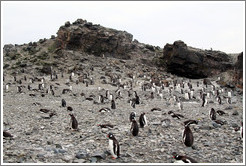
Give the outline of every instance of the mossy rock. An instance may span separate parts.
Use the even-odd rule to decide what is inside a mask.
[[[44,60],[48,58],[49,54],[47,52],[43,51],[43,53],[42,51],[39,55],[35,56],[39,59]]]
[[[10,65],[8,64],[4,64],[3,69],[7,69]]]

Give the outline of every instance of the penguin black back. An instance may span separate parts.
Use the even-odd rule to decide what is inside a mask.
[[[147,126],[147,122],[145,113],[142,113],[139,118],[139,123],[141,128],[143,128],[146,124]]]
[[[62,102],[62,107],[66,107],[66,102],[63,98],[61,102]]]
[[[113,159],[119,158],[120,156],[120,148],[119,143],[111,132],[107,134],[107,136],[109,139],[109,149]]]
[[[139,131],[139,128],[136,120],[134,119],[133,118],[131,127],[131,131],[133,135],[133,136],[137,136]]]
[[[191,147],[192,146],[194,141],[193,134],[190,128],[189,129],[189,125],[186,125],[184,130],[183,133],[183,140],[184,144],[188,147]]]
[[[196,120],[188,120],[184,122],[184,125],[197,124],[198,124],[198,121]]]
[[[116,105],[114,99],[112,99],[111,102],[111,109],[116,109]]]
[[[174,159],[179,160],[180,160],[185,163],[199,163],[197,161],[189,157],[185,156],[183,156],[179,155],[175,152],[172,153]]]
[[[129,119],[131,123],[132,121],[132,120],[136,118],[136,113],[135,112],[131,112]]]
[[[77,130],[78,128],[78,123],[76,119],[73,114],[69,114],[71,118],[71,122],[72,124],[71,125],[72,129]]]
[[[139,96],[138,96],[136,91],[134,91],[135,93],[136,102],[134,103],[139,104],[140,104],[140,101]]]
[[[210,119],[212,120],[216,120],[216,110],[215,112],[214,108],[211,108],[209,115],[210,115]]]

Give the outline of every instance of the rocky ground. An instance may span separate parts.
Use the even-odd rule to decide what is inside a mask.
[[[208,100],[209,102],[207,106],[201,108],[202,102],[199,98],[199,92],[202,88],[202,79],[192,80],[174,76],[150,67],[143,72],[145,67],[137,65],[132,61],[122,61],[112,58],[107,58],[103,59],[92,59],[90,63],[85,63],[85,68],[94,82],[87,87],[84,83],[80,82],[76,84],[78,77],[77,73],[72,77],[73,81],[68,80],[71,73],[65,71],[63,79],[61,73],[57,73],[59,78],[51,81],[49,75],[36,75],[37,78],[45,78],[45,86],[43,90],[36,90],[41,81],[35,80],[33,84],[29,82],[29,78],[34,78],[32,74],[21,73],[17,75],[17,80],[22,80],[22,84],[15,82],[12,75],[7,72],[4,78],[3,105],[3,128],[15,136],[12,138],[3,138],[3,163],[94,163],[173,163],[172,152],[176,152],[181,155],[186,155],[193,158],[202,163],[243,163],[243,141],[240,137],[240,133],[234,129],[240,126],[240,122],[243,121],[243,95],[237,91],[232,91],[232,104],[228,104],[223,96],[227,96],[228,89],[221,87],[217,84],[215,78],[211,78],[211,80],[218,90],[225,90],[221,93],[222,99],[222,104],[218,104],[213,95]],[[140,82],[149,83],[152,73],[159,73],[167,81],[180,80],[192,83],[196,99],[184,100],[184,94],[180,94],[180,89],[176,89],[169,94],[168,87],[164,87],[162,98],[154,92],[155,99],[148,99],[153,89],[141,90]],[[138,93],[141,103],[134,108],[130,106],[129,101],[133,96],[128,97],[128,93],[129,87],[120,88],[123,98],[116,100],[116,109],[103,113],[98,111],[104,107],[110,107],[110,102],[106,100],[105,103],[97,103],[99,94],[105,95],[106,89],[116,97],[115,91],[118,89],[110,80],[109,73],[113,73],[121,78],[121,84],[133,81],[133,89]],[[146,112],[148,124],[145,128],[141,128],[138,136],[134,137],[130,132],[129,114],[133,111],[137,113],[137,120],[141,112]],[[183,121],[193,119],[199,121],[198,125],[191,126],[194,138],[194,144],[193,148],[186,147],[182,142]],[[108,140],[106,136],[108,132],[112,132],[120,143],[121,153],[121,157],[117,159],[113,160],[108,153]],[[61,107],[61,99],[66,99],[67,105],[73,107],[73,112],[79,123],[79,131],[73,131],[69,129],[70,117],[66,107]],[[215,126],[209,118],[209,112],[211,108],[218,110],[222,110],[228,114],[220,117],[217,113],[217,118],[227,122],[222,126]],[[182,97],[184,109],[179,111],[177,104],[173,99],[173,94]],[[185,118],[178,120],[172,118],[167,112],[171,110],[183,114]],[[40,112],[40,108],[45,108],[55,112],[57,114],[49,118],[49,113]],[[101,128],[96,125],[108,123],[115,125],[113,128]],[[55,94],[46,93],[46,89],[49,89],[50,85],[53,85]],[[69,89],[72,85],[72,91],[62,95],[62,89]],[[167,126],[163,125],[162,120],[170,119],[171,123]],[[151,109],[155,107],[160,107],[161,111],[152,112]],[[17,92],[17,86],[23,86],[21,94]],[[211,92],[211,86],[207,86],[206,92]],[[9,89],[5,90],[6,83],[9,83]],[[29,84],[33,89],[29,91],[27,87]],[[93,100],[91,101],[85,98],[90,96]],[[95,67],[90,70],[91,63]],[[198,80],[201,86],[196,86]],[[26,74],[27,82],[23,79]],[[184,91],[189,90],[186,85]],[[133,77],[128,74],[132,73]],[[101,87],[100,91],[97,87]]]

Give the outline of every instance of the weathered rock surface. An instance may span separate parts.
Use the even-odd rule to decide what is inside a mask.
[[[135,53],[139,51],[143,54],[148,54],[153,56],[157,47],[149,45],[142,44],[135,40],[133,42],[133,35],[125,31],[121,31],[109,28],[104,27],[97,24],[94,24],[85,20],[79,19],[72,24],[66,23],[65,26],[61,26],[58,32],[57,31],[56,46],[57,48],[80,51],[93,54],[97,56],[110,56],[125,59],[130,59]]]
[[[163,59],[167,69],[167,71],[180,76],[184,76],[190,78],[205,78],[207,77],[216,75],[227,70],[232,69],[233,65],[233,63],[229,55],[219,51],[205,50],[198,49],[188,46],[182,41],[176,41],[172,44],[167,44],[164,46],[163,53],[163,57],[160,59]]]

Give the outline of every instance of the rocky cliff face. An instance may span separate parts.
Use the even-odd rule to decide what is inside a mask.
[[[198,49],[187,46],[183,41],[176,41],[172,44],[167,44],[164,46],[163,53],[163,57],[160,59],[164,60],[164,65],[166,65],[166,67],[167,71],[177,75],[184,76],[190,78],[205,78],[211,76],[213,76],[232,68],[233,64],[231,59],[228,55],[224,53],[219,51],[205,50]]]
[[[85,21],[87,20],[78,19],[74,23],[70,24],[70,22],[66,22],[64,26],[61,26],[57,33],[56,43],[56,47],[62,49],[75,50],[89,53],[93,54],[97,56],[102,56],[104,53],[104,56],[119,57],[117,58],[129,59],[138,53],[142,54],[146,54],[153,55],[157,48],[149,45],[142,44],[135,40],[133,42],[133,35],[125,31],[120,31],[104,27],[97,24],[93,24],[90,22]]]

